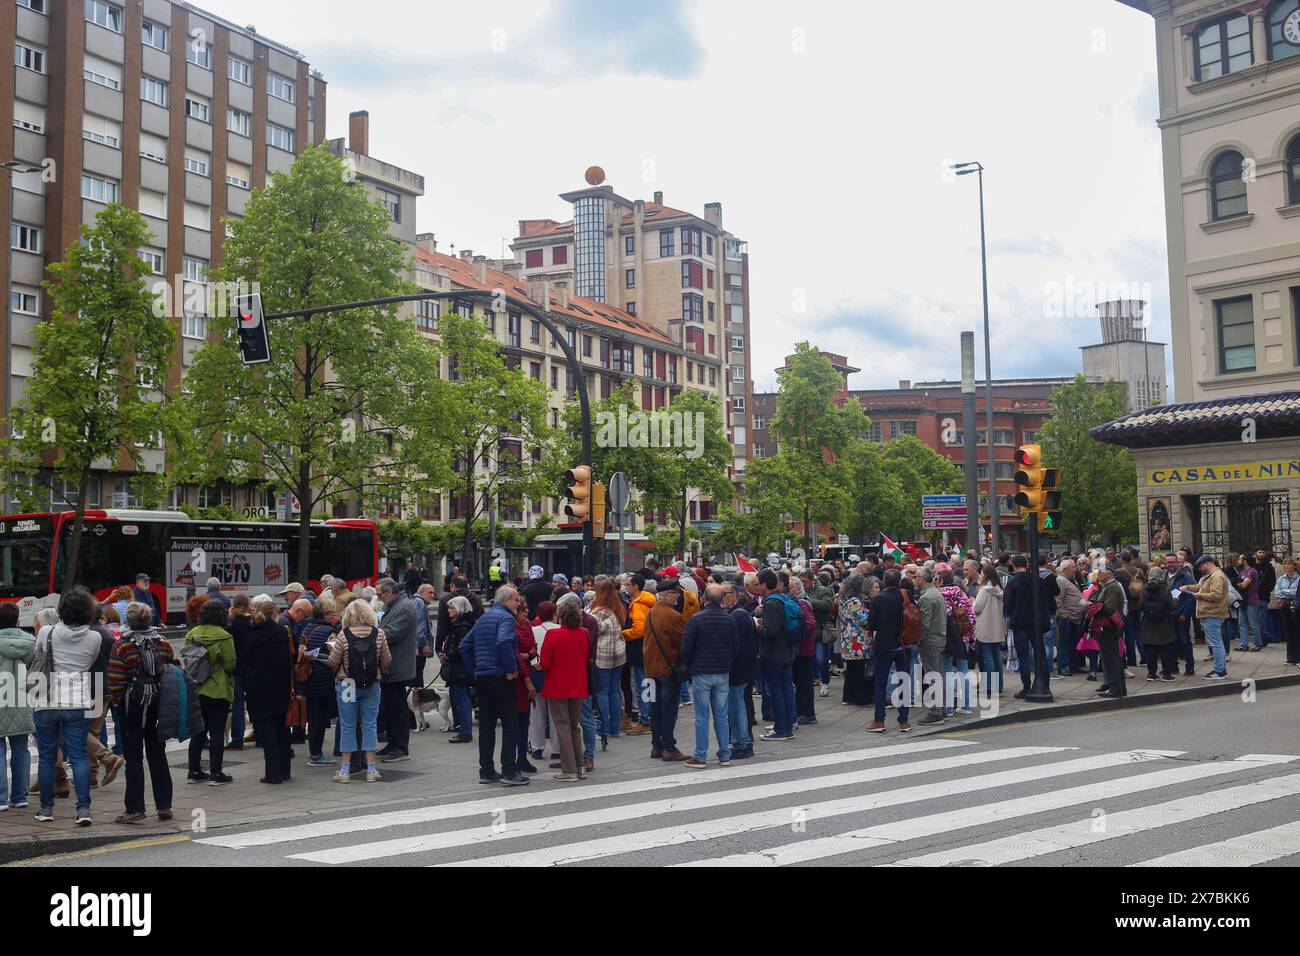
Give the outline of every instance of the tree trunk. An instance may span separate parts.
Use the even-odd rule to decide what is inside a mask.
[[[684,559],[686,551],[687,535],[688,497],[687,499],[688,490],[683,488],[681,499],[681,507],[679,513],[679,540],[678,557]]]
[[[83,471],[78,488],[78,499],[75,509],[75,518],[67,557],[65,578],[61,585],[61,593],[65,593],[78,582],[81,539],[84,529],[85,503],[89,488],[90,471],[88,467]]]
[[[811,512],[810,503],[805,502],[804,513],[804,523],[803,546],[806,560],[811,558]]]
[[[310,576],[310,548],[311,522],[310,493],[311,489],[309,464],[305,460],[300,463],[298,481],[294,492],[298,499],[300,508],[298,553],[297,557],[298,581],[307,587]]]
[[[472,581],[477,579],[470,566],[470,554],[472,530],[472,523],[476,510],[474,490],[474,463],[473,456],[467,456],[466,461],[467,476],[466,481],[466,508],[464,518],[464,528],[462,550],[463,569],[466,577]]]

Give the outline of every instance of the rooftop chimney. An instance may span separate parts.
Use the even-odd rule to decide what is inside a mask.
[[[570,289],[566,283],[557,283],[554,288],[557,306],[563,308],[567,308],[570,303]]]
[[[541,278],[530,278],[528,284],[529,294],[529,298],[544,309],[549,309],[550,305],[550,280]]]
[[[368,155],[369,119],[368,111],[362,110],[349,113],[349,147],[352,151],[362,155]]]
[[[899,380],[899,389],[903,391],[909,390],[911,386],[910,380]]]
[[[436,236],[432,233],[422,233],[417,235],[416,240],[417,247],[427,252],[437,253],[437,247]]]
[[[653,194],[653,200],[654,204],[659,205],[663,204],[663,191],[655,191]]]
[[[722,217],[722,203],[714,202],[705,204],[705,220],[714,226],[721,227]]]
[[[473,257],[472,249],[462,249],[459,254],[460,259],[464,261],[472,261]]]
[[[486,257],[479,256],[473,259],[471,263],[471,272],[477,282],[482,283],[486,283],[487,278],[486,273],[487,268],[486,261]]]

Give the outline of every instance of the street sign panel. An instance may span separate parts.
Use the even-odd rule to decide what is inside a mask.
[[[610,479],[608,487],[608,500],[610,508],[614,511],[619,513],[626,512],[630,499],[630,485],[624,473],[616,472]]]
[[[940,518],[924,518],[922,523],[923,529],[931,530],[940,529],[964,529],[966,526],[966,518]]]
[[[242,361],[246,365],[268,363],[271,359],[268,334],[264,318],[260,293],[234,296],[239,347]]]
[[[941,518],[948,517],[965,519],[967,515],[967,507],[963,505],[961,506],[927,506],[923,507],[923,518]]]
[[[838,545],[843,546],[847,546],[849,543],[849,539],[847,534],[837,534],[837,541]]]
[[[960,505],[965,506],[967,502],[967,497],[963,494],[946,494],[942,495],[922,495],[922,506],[953,506]]]

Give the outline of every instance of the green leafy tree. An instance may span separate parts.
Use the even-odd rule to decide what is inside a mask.
[[[786,480],[791,512],[802,515],[804,527],[804,549],[811,550],[811,523],[833,523],[849,508],[848,475],[841,458],[854,439],[864,436],[870,422],[855,398],[837,401],[844,388],[843,379],[825,356],[807,342],[800,342],[785,367],[779,369],[775,413],[769,427],[778,444],[779,465]]]
[[[447,383],[451,409],[440,429],[455,463],[448,490],[461,499],[462,553],[469,560],[475,520],[495,505],[499,512],[507,503],[520,503],[554,493],[546,477],[555,452],[551,449],[553,431],[546,422],[549,409],[545,385],[506,365],[497,340],[490,334],[482,317],[444,314],[439,323],[441,346],[449,358],[451,382]]]
[[[621,407],[625,415],[640,408],[634,385],[628,381],[612,391],[610,396],[591,403],[590,411],[593,434],[591,449],[593,480],[607,483],[616,472],[625,473],[631,487],[631,497],[628,508],[630,514],[641,513],[642,488],[650,487],[654,483],[656,466],[663,449],[614,441],[602,441],[598,423],[618,419]],[[581,462],[581,418],[580,403],[574,399],[565,406],[561,427],[556,433],[555,454],[548,467],[548,482],[554,489],[564,488],[563,474],[569,468]]]
[[[139,445],[158,448],[167,423],[164,399],[158,386],[166,382],[176,343],[176,327],[156,305],[156,295],[145,286],[150,269],[135,252],[153,239],[141,214],[112,203],[97,214],[94,226],[82,225],[79,240],[68,246],[63,261],[49,265],[50,279],[43,283],[53,303],[53,320],[37,324],[33,331],[33,364],[25,395],[11,412],[11,453],[11,469],[31,481],[48,463],[56,477],[78,488],[74,531],[70,540],[65,584],[75,584],[79,570],[79,553],[93,464],[99,460],[118,461],[124,455],[138,470],[143,455]]]
[[[1138,534],[1138,518],[1135,463],[1128,449],[1100,442],[1093,438],[1088,430],[1126,414],[1128,410],[1126,389],[1123,383],[1109,381],[1098,387],[1079,375],[1072,381],[1053,390],[1051,418],[1044,423],[1038,437],[1045,465],[1062,469],[1060,486],[1063,510],[1061,534],[1091,543],[1106,537],[1112,540],[1134,540]]]
[[[182,433],[188,436],[176,480],[206,483],[220,479],[243,480],[292,491],[301,505],[298,576],[307,579],[311,515],[350,503],[421,494],[449,483],[448,459],[438,431],[449,415],[446,384],[437,377],[437,350],[392,305],[269,322],[271,362],[246,368],[241,362],[231,316],[214,315],[215,334],[196,352],[184,384]],[[406,258],[388,233],[389,215],[349,176],[341,160],[323,148],[305,150],[288,174],[276,173],[267,189],[252,196],[242,219],[230,219],[222,265],[210,274],[225,289],[258,287],[267,313],[394,296],[416,290],[400,277]]]
[[[890,536],[902,539],[918,539],[932,536],[922,530],[922,508],[921,499],[923,495],[961,493],[964,475],[956,465],[913,436],[904,435],[891,439],[883,445],[880,455],[884,470],[897,484],[902,494],[890,502],[894,510],[889,527],[895,533]]]
[[[904,537],[900,529],[906,525],[908,512],[904,483],[909,476],[900,474],[898,469],[889,467],[880,445],[866,440],[853,442],[845,455],[845,464],[848,470],[850,503],[843,518],[851,541],[862,543],[874,539],[879,532],[885,531],[896,537]]]

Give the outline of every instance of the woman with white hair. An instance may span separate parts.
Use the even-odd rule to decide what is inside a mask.
[[[265,763],[265,774],[259,782],[270,784],[280,784],[290,779],[289,729],[284,724],[294,683],[292,638],[287,627],[279,623],[279,615],[274,601],[269,595],[259,594],[252,599],[250,622],[240,657],[248,711],[253,723],[256,739],[262,750]]]
[[[340,768],[333,778],[338,783],[349,783],[353,749],[360,733],[360,749],[365,752],[367,782],[377,782],[381,777],[376,765],[377,731],[381,681],[392,659],[384,633],[378,626],[374,610],[362,599],[348,604],[343,613],[338,634],[328,643],[329,653],[328,665],[335,673],[339,716]]]
[[[458,732],[449,739],[449,743],[468,743],[473,741],[473,710],[469,690],[472,683],[472,665],[463,660],[459,650],[460,644],[473,626],[473,607],[468,598],[462,595],[455,595],[448,601],[447,608],[450,625],[447,635],[440,638],[442,648],[439,654],[442,675],[451,699],[453,727]]]

